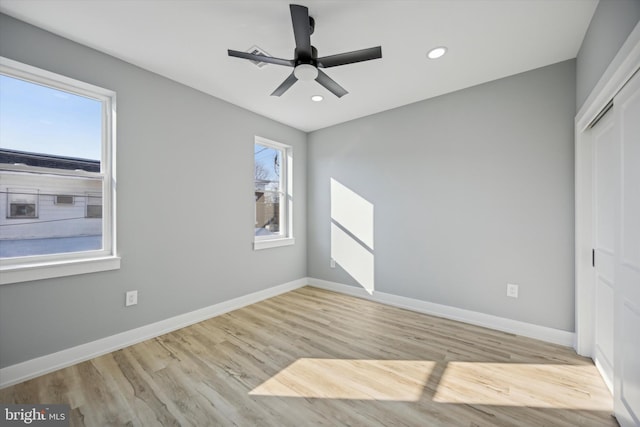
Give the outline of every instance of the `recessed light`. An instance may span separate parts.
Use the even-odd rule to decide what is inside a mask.
[[[441,57],[447,52],[447,48],[443,46],[442,46],[431,49],[427,54],[428,59],[437,59]]]
[[[312,101],[316,102],[320,102],[324,99],[323,96],[319,95],[313,95],[311,98]]]

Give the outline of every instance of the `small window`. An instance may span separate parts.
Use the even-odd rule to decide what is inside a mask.
[[[74,203],[74,197],[71,195],[56,195],[55,198],[55,204],[58,205],[73,205]]]
[[[10,208],[10,218],[37,218],[36,209],[36,203],[31,204],[19,203],[11,203]]]
[[[87,196],[86,213],[86,218],[102,218],[102,196],[99,194],[91,194]]]
[[[37,190],[26,189],[7,188],[7,203],[8,209],[7,218],[38,218],[38,194]]]
[[[287,145],[256,136],[254,147],[254,195],[255,199],[254,212],[255,216],[254,233],[254,248],[258,249],[293,244],[292,227],[292,184],[291,180],[292,164],[292,148]]]

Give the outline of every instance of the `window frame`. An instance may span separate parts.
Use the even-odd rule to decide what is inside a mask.
[[[256,144],[264,146],[281,151],[280,180],[279,193],[282,193],[279,209],[279,234],[275,235],[261,236],[255,236],[255,223],[254,226],[254,239],[253,244],[254,250],[258,250],[291,245],[295,243],[293,233],[293,147],[289,145],[258,136],[254,137],[254,154]],[[255,194],[255,153],[254,155],[254,192]],[[256,204],[254,200],[254,213]]]
[[[77,176],[100,178],[102,182],[103,215],[102,222],[102,237],[103,247],[99,250],[28,256],[0,259],[0,285],[50,278],[118,269],[120,268],[120,258],[117,254],[116,231],[116,92],[0,56],[0,73],[12,78],[20,79],[32,83],[71,93],[99,101],[102,105],[102,129],[101,168],[100,172],[73,171],[60,170],[57,175]],[[17,164],[15,165],[2,165],[2,171],[15,174],[38,173],[52,173],[50,169],[45,171],[40,168]]]

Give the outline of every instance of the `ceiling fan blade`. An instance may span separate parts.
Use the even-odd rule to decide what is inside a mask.
[[[228,50],[228,56],[234,57],[256,61],[260,62],[264,62],[273,64],[293,67],[296,63],[292,60],[289,60],[277,58],[245,52],[238,51],[232,50]]]
[[[297,56],[299,56],[311,58],[312,54],[310,37],[311,33],[309,16],[307,7],[299,5],[291,4],[290,9],[294,34],[296,45]]]
[[[278,88],[277,87],[271,95],[272,96],[280,96],[285,92],[298,80],[295,76],[294,73],[291,73]]]
[[[332,79],[322,71],[318,69],[318,75],[315,80],[320,84],[339,98],[343,96],[348,93],[348,92]]]
[[[365,49],[344,53],[318,58],[318,67],[327,68],[342,65],[377,59],[382,57],[381,46]]]

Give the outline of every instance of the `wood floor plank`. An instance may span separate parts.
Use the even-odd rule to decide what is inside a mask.
[[[618,426],[612,415],[612,398],[591,360],[577,355],[572,349],[497,331],[417,313],[311,287],[305,287],[138,344],[1,390],[1,403],[68,403],[71,407],[71,426],[337,426],[341,425],[362,426]]]

